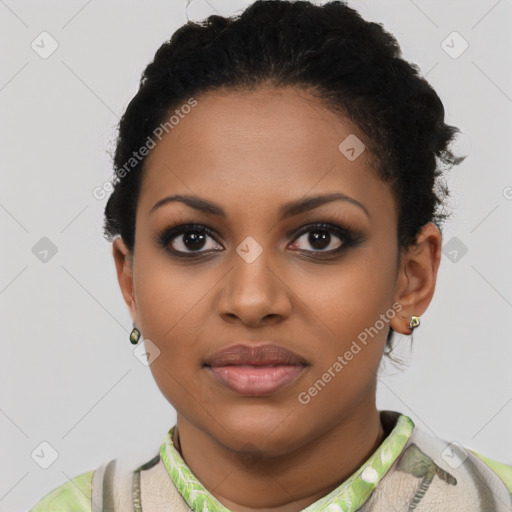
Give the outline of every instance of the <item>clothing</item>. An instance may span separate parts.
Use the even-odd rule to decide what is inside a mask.
[[[448,443],[418,428],[409,417],[397,411],[380,411],[381,422],[388,434],[371,456],[346,480],[330,493],[305,508],[304,512],[387,512],[392,511],[441,512],[512,512],[512,466],[499,463],[456,443]],[[42,498],[29,512],[229,512],[197,479],[182,458],[172,441],[175,425],[168,432],[157,454],[149,461],[135,469],[120,467],[114,459],[94,470],[84,473],[61,485]]]

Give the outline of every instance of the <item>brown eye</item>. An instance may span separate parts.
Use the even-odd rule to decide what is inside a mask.
[[[335,235],[333,236],[331,232],[327,229],[315,228],[301,236],[293,244],[293,248],[298,248],[304,250],[312,250],[307,248],[307,244],[315,251],[324,251],[325,249],[334,250],[338,248],[342,245],[340,238]],[[303,247],[298,247],[301,243]]]
[[[308,253],[331,254],[338,253],[351,246],[356,245],[363,241],[363,237],[347,229],[331,224],[322,223],[313,225],[306,226],[299,232],[298,236],[291,245],[291,248]]]
[[[290,245],[291,249],[306,253],[322,255],[334,255],[359,244],[365,240],[364,236],[337,225],[323,223],[312,225],[304,226]],[[223,246],[217,241],[215,233],[212,229],[206,226],[197,224],[185,224],[165,229],[158,234],[157,243],[172,255],[179,257],[194,257],[201,254],[205,255],[212,252],[224,250]]]
[[[208,249],[213,247],[208,247],[208,240],[209,236],[203,232],[196,230],[191,230],[182,233],[184,234],[177,235],[171,243],[173,249],[182,252],[190,251],[195,252],[205,248]]]
[[[205,253],[214,250],[223,249],[213,236],[213,230],[205,226],[197,225],[182,225],[165,231],[160,234],[158,239],[158,243],[172,253],[178,255],[190,255],[196,253]]]

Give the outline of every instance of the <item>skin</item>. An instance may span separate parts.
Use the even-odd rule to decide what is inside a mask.
[[[113,253],[121,292],[135,324],[161,351],[149,367],[162,393],[175,408],[183,458],[201,482],[222,504],[234,511],[262,510],[289,512],[301,510],[337,487],[367,459],[385,437],[376,406],[376,375],[383,353],[389,325],[399,333],[410,334],[409,317],[423,315],[433,297],[441,249],[441,232],[432,222],[424,226],[417,238],[417,244],[406,251],[397,249],[397,205],[389,185],[377,178],[369,149],[350,162],[337,147],[351,133],[365,143],[366,137],[354,124],[327,109],[319,100],[300,88],[260,89],[248,92],[218,91],[197,97],[198,103],[157,145],[148,156],[137,209],[135,247],[131,255],[120,237],[113,241]],[[215,381],[202,364],[207,355],[243,340],[275,342],[303,356],[309,364],[300,377],[272,395],[256,397],[241,396]],[[396,302],[403,307],[308,404],[299,403],[298,394],[308,390],[366,328],[371,326]],[[305,235],[295,236],[301,226],[326,221],[362,234],[363,243],[323,260],[320,255],[346,242],[334,232],[323,250],[315,248]],[[190,260],[174,257],[156,242],[159,230],[183,223],[203,224],[214,230],[216,240],[208,235],[199,255],[181,233],[172,242],[174,248],[194,255]],[[348,201],[334,201],[282,221],[277,213],[282,204],[309,196],[339,191],[363,204],[369,213]],[[226,210],[225,219],[201,212],[175,201],[149,212],[158,200],[174,194],[192,194],[214,202]],[[262,247],[262,253],[250,264],[235,251],[248,235]]]

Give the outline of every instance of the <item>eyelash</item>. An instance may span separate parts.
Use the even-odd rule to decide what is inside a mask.
[[[316,229],[333,233],[340,239],[342,243],[338,248],[327,251],[320,250],[316,251],[308,251],[300,250],[298,251],[316,255],[312,257],[318,259],[317,254],[330,256],[334,256],[343,252],[349,248],[359,245],[364,241],[364,236],[349,229],[329,223],[314,223],[302,227],[296,234],[292,242],[298,240],[303,234],[308,233]],[[162,229],[157,235],[157,243],[173,256],[180,258],[197,258],[196,254],[206,254],[211,251],[189,251],[191,252],[178,251],[169,247],[171,242],[180,235],[190,232],[194,232],[205,233],[212,238],[219,244],[212,229],[204,225],[198,224],[184,224]],[[212,252],[220,252],[219,250],[213,249]]]

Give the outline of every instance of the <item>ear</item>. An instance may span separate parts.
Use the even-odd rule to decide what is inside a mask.
[[[138,322],[138,317],[136,304],[133,291],[133,255],[126,246],[121,237],[116,237],[112,244],[112,248],[117,274],[119,285],[124,299],[129,309],[133,321],[136,325]]]
[[[412,330],[408,326],[411,315],[420,317],[426,310],[432,299],[435,289],[437,274],[441,259],[442,237],[438,228],[434,223],[430,222],[423,226],[416,238],[416,244],[412,246],[402,254],[398,272],[395,290],[395,302],[401,303],[403,309],[391,320],[390,324],[394,331],[404,334],[411,334]]]

